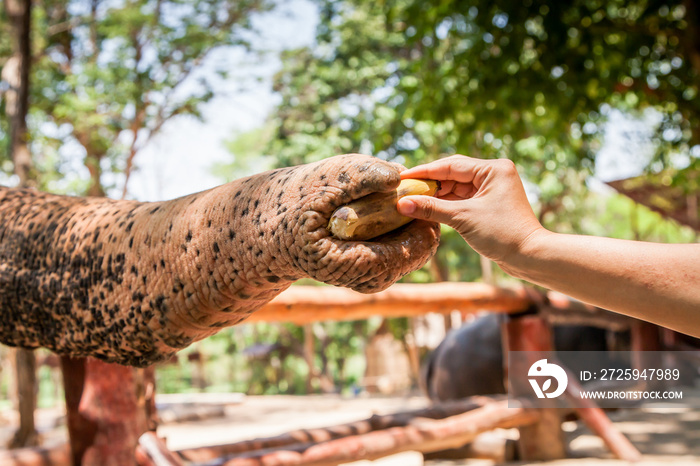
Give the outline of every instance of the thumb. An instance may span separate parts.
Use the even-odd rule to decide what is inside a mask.
[[[421,195],[422,196],[409,196],[399,199],[397,206],[399,213],[405,216],[420,219],[447,224],[453,223],[455,212],[453,203],[449,201],[440,199],[434,197]]]

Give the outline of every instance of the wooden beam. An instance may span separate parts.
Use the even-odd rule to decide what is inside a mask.
[[[221,445],[186,449],[175,452],[188,461],[201,463],[215,460],[220,457],[299,444],[308,444],[328,441],[350,436],[369,433],[377,430],[408,425],[417,418],[441,419],[473,410],[493,402],[493,397],[472,397],[465,399],[442,402],[425,408],[382,415],[374,415],[370,418],[340,425],[320,428],[302,429],[295,430],[275,437],[261,438]]]
[[[32,448],[24,448],[0,451],[0,465],[5,466],[67,466],[72,465],[70,449],[68,444],[64,444],[57,447],[51,448],[34,447]]]
[[[375,459],[407,451],[429,452],[458,447],[470,442],[483,432],[498,428],[509,428],[534,423],[539,417],[538,411],[522,405],[516,407],[509,407],[509,402],[504,400],[488,403],[481,407],[465,413],[438,420],[416,419],[407,426],[389,428],[320,443],[308,444],[299,444],[276,450],[264,450],[241,455],[220,463],[226,466],[260,466],[272,464],[279,466],[303,465],[310,466],[332,465],[364,459]],[[511,406],[516,402],[510,401]]]
[[[446,282],[430,284],[397,284],[386,290],[375,294],[362,294],[343,288],[319,286],[292,286],[249,317],[246,322],[291,322],[297,324],[328,320],[362,320],[373,316],[394,317],[405,317],[436,313],[446,314],[456,310],[466,313],[473,313],[484,310],[506,313],[523,311],[532,303],[525,288],[503,288],[480,283],[467,283]]]
[[[145,432],[139,439],[135,454],[136,459],[138,466],[183,466],[181,459],[175,454],[168,450],[163,440],[158,437],[155,432]]]
[[[624,461],[631,463],[637,462],[641,460],[641,453],[629,440],[623,433],[619,431],[607,415],[593,400],[582,398],[576,395],[581,394],[582,389],[575,375],[567,371],[569,381],[565,393],[565,395],[574,407],[575,411],[590,430],[601,438],[615,456]]]
[[[581,325],[598,327],[614,331],[624,331],[630,329],[636,319],[610,311],[592,306],[573,299],[567,296],[557,292],[549,291],[547,294],[547,304],[541,306],[539,310],[542,315],[546,318],[550,325]]]

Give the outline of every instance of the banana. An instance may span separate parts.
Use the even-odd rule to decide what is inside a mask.
[[[334,237],[343,240],[362,241],[371,239],[403,226],[414,219],[399,214],[396,205],[400,198],[411,195],[435,195],[441,186],[438,180],[403,179],[395,191],[384,193],[373,193],[336,209],[329,220],[328,229]]]

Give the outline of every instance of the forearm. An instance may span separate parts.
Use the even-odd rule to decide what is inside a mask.
[[[597,306],[661,325],[684,333],[700,336],[700,244],[663,244],[584,236],[557,234],[542,230],[530,237],[521,250],[501,266],[512,275]]]

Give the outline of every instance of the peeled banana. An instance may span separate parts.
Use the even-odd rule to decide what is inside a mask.
[[[398,228],[414,219],[400,215],[397,209],[397,203],[400,198],[411,195],[435,195],[441,186],[438,180],[403,179],[395,191],[384,193],[374,193],[340,207],[333,213],[329,222],[328,229],[334,237],[343,240],[363,241],[371,239]]]

